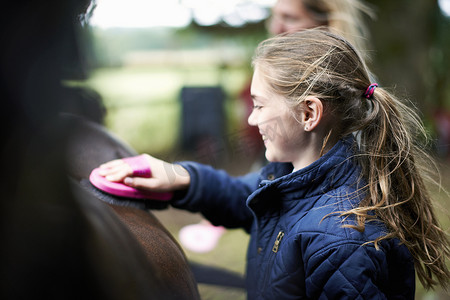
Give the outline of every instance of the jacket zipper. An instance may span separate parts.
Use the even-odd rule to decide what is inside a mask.
[[[262,280],[263,284],[262,287],[266,287],[267,285],[267,281],[269,277],[269,274],[271,270],[271,266],[273,261],[275,257],[275,255],[278,251],[280,246],[281,241],[283,238],[285,234],[282,230],[278,232],[278,233],[272,248],[272,252],[269,253],[267,268],[266,268],[263,281]]]
[[[280,231],[277,236],[273,246],[272,251],[275,253],[277,253],[282,239],[284,236],[284,232],[282,231]]]

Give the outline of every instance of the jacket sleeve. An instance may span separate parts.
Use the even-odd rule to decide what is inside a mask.
[[[305,284],[308,298],[320,299],[386,299],[385,292],[381,290],[388,287],[379,286],[384,284],[382,278],[387,278],[387,266],[383,251],[377,250],[373,247],[369,246],[362,246],[358,244],[343,244],[330,247],[326,250],[319,251],[310,257],[305,265],[305,273],[306,277]]]
[[[181,197],[177,197],[170,203],[174,207],[196,212],[200,212],[214,225],[221,225],[230,228],[235,228],[242,227],[248,232],[253,220],[253,215],[247,206],[246,201],[248,197],[257,187],[260,180],[258,173],[251,173],[247,175],[239,177],[234,177],[222,170],[217,170],[212,167],[193,162],[181,162],[180,164],[189,172],[191,179],[190,186],[185,195]]]

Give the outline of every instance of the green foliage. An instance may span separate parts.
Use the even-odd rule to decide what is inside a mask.
[[[169,48],[172,41],[169,37],[173,34],[173,30],[163,28],[159,29],[145,28],[140,29],[138,28],[111,28],[107,29],[97,28],[92,28],[92,38],[94,55],[96,60],[96,66],[102,66],[107,67],[116,66],[120,66],[122,62],[122,57],[127,53],[131,51],[138,51],[160,49]]]
[[[179,144],[180,121],[181,117],[180,93],[182,86],[222,86],[226,94],[225,110],[229,132],[236,127],[240,119],[238,94],[249,78],[246,68],[230,68],[224,69],[213,67],[196,68],[192,67],[179,68],[175,67],[159,68],[146,66],[142,67],[106,68],[96,69],[84,84],[99,92],[107,109],[106,126],[113,132],[123,139],[139,152],[145,152],[157,155],[167,155],[176,151]]]

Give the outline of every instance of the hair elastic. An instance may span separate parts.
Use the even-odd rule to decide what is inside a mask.
[[[368,99],[371,99],[373,95],[375,88],[379,86],[378,85],[377,83],[374,83],[370,84],[368,88],[366,90],[363,96]]]

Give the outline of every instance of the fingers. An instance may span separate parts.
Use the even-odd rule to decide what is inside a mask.
[[[144,189],[153,191],[158,192],[173,192],[174,190],[186,188],[188,186],[182,186],[178,184],[172,179],[167,178],[167,176],[155,177],[150,178],[138,177],[128,176],[124,178],[123,183],[131,187],[139,189]]]
[[[101,165],[100,164],[100,168],[111,168],[122,164],[125,162],[121,159],[115,159],[117,160],[113,160],[105,163]]]
[[[185,189],[190,185],[190,174],[181,165],[171,164],[148,155],[146,155],[152,173],[152,177],[148,178],[133,176],[133,169],[126,162],[121,159],[114,160],[103,164],[100,167],[99,174],[107,179],[107,180],[117,182],[122,182],[127,185],[135,188],[151,190],[157,192],[166,192]]]
[[[126,177],[124,180],[124,184],[139,189],[144,189],[153,191],[158,192],[165,192],[172,191],[172,189],[163,184],[159,179],[155,178],[132,177]]]
[[[114,160],[101,165],[100,168],[99,173],[100,175],[105,177],[107,180],[116,182],[123,181],[127,176],[131,176],[133,173],[133,171],[131,167],[122,160],[120,159],[118,160]]]

